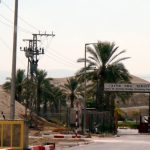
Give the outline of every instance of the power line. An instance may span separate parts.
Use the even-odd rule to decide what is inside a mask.
[[[51,55],[53,56],[57,59],[54,60],[63,60],[60,62],[62,62],[68,65],[68,64],[71,65],[75,66],[77,64],[75,63],[70,59],[70,61],[68,61],[68,58],[58,54],[59,53],[55,53],[55,50],[50,48],[50,46],[48,42],[47,43],[46,49],[48,49],[48,48],[52,50],[51,52],[47,51],[47,56],[52,56]],[[42,41],[41,43],[44,45]],[[48,41],[48,40],[47,39],[47,41]],[[48,55],[48,54],[49,54],[49,55]]]
[[[61,60],[51,56],[50,55],[45,53],[46,56],[58,63],[58,62],[64,65],[72,68],[76,66],[74,65],[69,64],[71,63],[65,63],[67,62],[61,61]]]
[[[2,18],[8,22],[11,22],[9,23],[13,24],[13,22],[5,17],[1,14],[0,15],[1,19]]]
[[[7,18],[0,14],[0,17],[7,21],[8,23],[6,23],[0,20],[1,23],[9,27],[13,27],[13,22],[11,20],[7,19]],[[18,26],[18,27],[20,31],[25,32],[25,33],[30,33],[31,34],[32,32],[20,26]],[[9,24],[8,23],[9,23]]]
[[[69,60],[69,61],[73,62],[73,60],[65,56],[56,50],[57,49],[50,48],[49,44],[48,47],[50,49],[57,54],[65,59]]]
[[[47,51],[46,52],[48,53],[46,53],[48,57],[50,56],[54,61],[63,60],[58,62],[61,62],[62,64],[62,62],[68,65],[68,64],[74,66],[77,64],[70,59],[70,61],[68,61],[68,58],[61,55],[61,57],[59,54],[55,53],[55,49],[54,51],[53,48],[51,52]],[[43,40],[39,39],[41,40],[41,46],[44,45],[42,46],[47,47],[44,49],[49,49],[47,48],[51,49],[48,47],[50,47],[49,43],[47,39],[44,41],[47,41],[47,45],[45,46]],[[53,58],[54,56],[56,58]],[[52,55],[53,57],[51,57]]]
[[[58,58],[66,62],[67,63],[74,65],[77,63],[72,60],[64,56],[54,49],[50,48],[50,46],[48,42],[46,43],[48,43],[46,47],[46,49],[51,49],[52,51],[51,52],[47,51],[47,54],[48,52],[51,56],[52,55],[56,57],[60,57]],[[48,40],[47,39],[47,41],[48,41]]]
[[[57,50],[52,49],[53,56],[54,54],[55,56],[60,58],[61,59],[62,59],[66,62],[70,64],[70,63],[74,65],[74,61],[73,63],[72,60],[66,57],[65,57],[61,54],[59,53],[57,56],[58,51],[57,54],[55,51]],[[29,23],[21,17],[19,15],[19,19],[20,19],[29,26],[37,30],[39,30],[39,29]],[[3,3],[5,6],[6,7],[12,12],[14,13],[14,12],[4,1]],[[21,27],[18,28],[23,29],[21,30],[29,33],[31,33],[31,32]],[[8,21],[10,20],[6,19],[3,15],[2,17],[4,18]],[[10,26],[10,25],[9,24],[9,26]],[[68,61],[69,60],[71,61]]]
[[[49,52],[49,54],[59,59],[60,60],[61,60],[66,63],[72,65],[76,66],[76,63],[74,63],[70,61],[67,60],[67,59],[60,56],[54,53],[54,51],[50,51],[52,52]]]
[[[6,23],[0,20],[0,24],[1,23],[9,27],[12,27],[12,25]]]
[[[59,52],[58,54],[54,49],[49,48],[52,50],[51,53],[54,53],[52,54],[58,57],[68,63],[74,64],[78,64],[72,60],[71,62],[71,59],[68,58],[64,56],[60,55],[59,56]],[[50,52],[49,51],[49,53],[50,53]]]
[[[5,49],[11,51],[11,49],[7,43],[0,37],[0,42],[8,49]],[[22,63],[25,68],[26,66],[20,57],[17,57],[21,63]]]
[[[18,15],[19,19],[26,24],[36,30],[39,31],[39,29],[31,24],[20,16],[21,15]],[[13,9],[8,6],[5,2],[2,2],[3,5],[10,11],[14,13]]]

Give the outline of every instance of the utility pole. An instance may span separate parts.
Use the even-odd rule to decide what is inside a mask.
[[[33,39],[25,39],[22,41],[27,41],[29,42],[29,46],[27,47],[22,48],[24,49],[20,48],[20,50],[25,52],[25,56],[27,57],[28,61],[27,75],[27,79],[29,79],[30,78],[32,83],[31,84],[35,81],[36,81],[37,72],[38,62],[39,61],[38,56],[42,54],[44,54],[44,48],[38,48],[38,42],[42,42],[37,38],[40,36],[48,36],[46,37],[50,36],[54,37],[55,36],[52,32],[52,34],[48,34],[44,33],[44,34],[39,33],[37,34],[31,34],[33,35]],[[37,102],[37,92],[36,90],[35,96],[30,96],[30,112],[34,107],[31,105],[35,104],[35,108],[36,110]],[[29,98],[27,101],[29,102]],[[33,86],[32,88],[34,88]]]
[[[15,0],[15,6],[14,21],[14,27],[13,42],[13,49],[12,64],[12,75],[11,88],[11,92],[10,107],[10,119],[14,120],[15,118],[15,89],[16,83],[15,85],[16,79],[16,59],[17,43],[17,32],[18,16],[18,0]]]
[[[52,34],[48,34],[44,33],[44,34],[39,33],[37,34],[31,34],[33,35],[33,39],[23,39],[23,41],[27,41],[29,42],[29,46],[28,47],[24,47],[23,50],[21,46],[21,51],[24,51],[26,56],[28,59],[29,64],[29,68],[28,69],[30,70],[29,75],[31,75],[31,77],[36,76],[36,73],[39,59],[38,61],[38,55],[43,54],[44,54],[44,48],[38,48],[38,42],[42,42],[39,40],[38,41],[38,36],[48,36],[46,37],[50,36],[54,37],[55,36],[52,32]]]

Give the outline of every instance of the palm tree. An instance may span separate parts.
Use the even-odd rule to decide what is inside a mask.
[[[86,68],[82,68],[78,73],[79,74],[84,75],[84,70],[86,69],[87,74],[86,76],[88,80],[92,80],[93,82],[93,87],[95,87],[96,99],[96,106],[99,111],[104,111],[107,107],[108,109],[108,102],[110,106],[114,105],[114,102],[115,94],[113,94],[107,93],[109,94],[104,93],[104,83],[106,82],[121,83],[126,82],[130,82],[130,76],[127,69],[125,67],[121,62],[122,61],[129,58],[129,57],[118,58],[121,54],[125,53],[125,50],[121,50],[123,51],[117,53],[118,47],[115,46],[115,43],[106,42],[102,42],[100,41],[96,44],[92,46],[94,47],[88,47],[87,50],[88,54],[89,52],[89,56],[85,61],[85,58],[82,58],[78,59],[78,62],[84,62],[86,61],[88,65],[87,66]],[[107,101],[105,101],[106,99],[107,97]]]
[[[96,106],[97,110],[102,111],[110,111],[111,115],[110,119],[111,119],[112,124],[109,131],[116,132],[114,119],[115,105],[115,97],[117,96],[124,100],[126,98],[131,95],[127,93],[109,93],[111,92],[105,93],[104,90],[104,83],[129,83],[131,78],[128,71],[125,67],[121,62],[122,61],[128,59],[129,57],[118,58],[121,54],[125,53],[125,49],[117,53],[118,47],[115,46],[115,43],[106,42],[102,42],[100,41],[96,44],[92,46],[94,47],[88,47],[87,50],[88,54],[89,52],[89,56],[85,61],[85,58],[78,59],[78,62],[85,62],[86,60],[87,64],[88,64],[86,68],[83,68],[76,74],[83,76],[84,76],[85,70],[86,69],[87,74],[86,75],[87,80],[92,81],[93,85],[92,84],[94,90],[96,91],[92,93],[96,95]],[[81,79],[83,78],[82,76]]]
[[[16,79],[16,88],[15,99],[19,102],[23,102],[23,97],[22,93],[23,89],[23,84],[26,77],[25,74],[25,70],[19,69],[17,70]],[[7,81],[3,84],[3,88],[8,92],[10,92],[11,86],[11,78],[9,78],[8,77],[9,81]]]
[[[74,101],[77,97],[77,96],[79,93],[78,94],[79,90],[78,92],[79,88],[79,83],[76,77],[72,77],[67,79],[67,83],[66,84],[65,83],[63,87],[65,91],[68,96],[68,98],[71,102],[71,108],[75,107],[74,106]]]
[[[43,112],[46,116],[47,110],[48,102],[51,102],[53,97],[53,90],[54,86],[49,82],[53,79],[47,79],[44,84],[43,89],[43,91],[42,96],[43,94],[42,98],[43,108]]]
[[[66,101],[66,95],[64,91],[59,87],[54,86],[52,89],[52,97],[50,103],[51,101],[51,109],[54,109],[51,111],[59,113],[58,112],[60,113],[60,110],[62,105],[65,106],[66,104],[66,103],[65,99]]]
[[[36,82],[37,86],[36,84],[37,88],[37,95],[36,106],[36,110],[37,114],[39,114],[41,110],[40,104],[41,105],[43,102],[44,104],[44,106],[46,110],[44,111],[48,110],[47,109],[46,105],[52,94],[52,85],[50,83],[50,79],[46,78],[47,74],[48,73],[44,70],[38,70],[37,73],[36,80],[37,84]]]

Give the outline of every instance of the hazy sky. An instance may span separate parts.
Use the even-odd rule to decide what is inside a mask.
[[[145,76],[150,75],[150,16],[149,18],[150,10],[150,0],[19,0],[19,19],[18,26],[19,24],[18,37],[17,68],[27,69],[27,60],[23,52],[19,51],[21,46],[27,46],[27,43],[22,42],[22,39],[27,39],[32,38],[32,33],[44,32],[51,33],[52,30],[56,35],[54,38],[42,38],[43,44],[42,42],[41,47],[45,47],[45,53],[47,54],[41,56],[39,62],[39,68],[47,70],[63,70],[67,71],[70,70],[75,72],[77,70],[83,65],[75,63],[77,59],[84,56],[84,44],[86,43],[97,42],[98,40],[105,41],[115,42],[120,50],[126,49],[127,53],[122,56],[128,56],[132,58],[123,62],[131,74]],[[14,2],[16,0],[1,0],[0,7],[0,52],[1,50],[0,59],[0,78],[5,76],[4,72],[11,73],[12,51],[13,20]]]

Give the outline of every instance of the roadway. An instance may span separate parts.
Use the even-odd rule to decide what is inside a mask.
[[[76,146],[70,148],[66,148],[66,150],[77,150],[75,149],[82,150],[130,150],[146,150],[150,149],[150,135],[140,134],[139,135],[137,130],[125,129],[119,129],[118,135],[117,136],[109,137],[103,137],[105,138],[99,137],[95,137],[91,139],[91,143],[86,145],[82,145]]]

